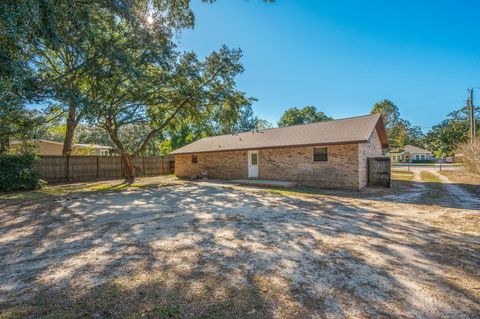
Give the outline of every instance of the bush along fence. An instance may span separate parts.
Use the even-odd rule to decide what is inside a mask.
[[[121,158],[116,156],[39,156],[39,160],[34,164],[34,168],[39,174],[41,179],[50,182],[63,182],[90,181],[98,179],[108,179],[123,178],[124,176]],[[146,157],[135,157],[136,177],[165,175],[174,173],[174,156],[150,156]]]
[[[38,172],[33,168],[35,164],[34,164],[38,159],[35,155],[31,154],[23,155],[12,155],[2,154],[0,157],[0,191],[29,190],[39,188],[42,184],[39,178]]]

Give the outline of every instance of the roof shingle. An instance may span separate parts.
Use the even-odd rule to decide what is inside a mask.
[[[384,147],[388,147],[388,142],[380,115],[379,114],[369,115],[307,124],[269,129],[252,132],[245,132],[218,136],[206,137],[171,152],[171,154],[182,154],[236,150],[241,150],[267,148],[289,147],[313,145],[343,144],[350,143],[358,143],[367,142],[374,129],[377,129],[380,138]]]

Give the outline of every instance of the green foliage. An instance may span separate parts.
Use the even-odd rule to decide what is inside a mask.
[[[374,104],[370,114],[381,114],[385,127],[388,130],[394,128],[399,123],[400,119],[400,115],[398,107],[391,101],[387,99],[384,99]]]
[[[215,107],[209,120],[212,131],[216,134],[230,134],[234,132],[240,132],[255,130],[256,119],[255,119],[251,105],[255,99],[251,98],[247,98],[245,92],[232,92],[232,95],[226,97],[225,101]]]
[[[225,103],[216,107],[212,113],[205,113],[206,118],[198,116],[193,118],[186,119],[182,119],[172,122],[168,129],[164,134],[164,141],[161,145],[161,154],[167,154],[174,150],[207,136],[226,134],[230,134],[234,132],[242,132],[266,129],[274,126],[267,121],[254,116],[251,104],[252,99],[246,99],[242,93],[238,104],[231,104]],[[232,96],[238,99],[238,95]]]
[[[312,106],[306,106],[299,109],[295,107],[287,109],[278,122],[278,126],[288,126],[301,124],[305,124],[322,121],[331,120],[333,119],[320,111],[317,111],[316,107]]]
[[[199,61],[196,55],[192,53],[180,54],[174,51],[173,44],[153,39],[138,38],[128,25],[112,22],[106,31],[105,37],[111,42],[110,47],[103,46],[102,59],[98,61],[99,65],[90,74],[89,85],[95,93],[95,103],[87,114],[91,123],[105,129],[118,150],[122,154],[143,154],[152,141],[174,125],[185,123],[202,123],[208,121],[215,114],[216,122],[225,127],[231,126],[231,116],[240,116],[243,107],[249,106],[250,101],[244,94],[236,90],[234,77],[244,69],[239,62],[241,50],[231,50],[225,47],[207,57],[204,61]],[[130,144],[120,133],[126,127],[133,124],[143,126],[142,135]]]
[[[42,186],[42,182],[39,178],[39,174],[33,169],[33,165],[37,159],[34,154],[10,155],[2,154],[0,157],[0,191],[25,190],[29,190],[36,189]]]
[[[88,144],[94,144],[108,146],[113,146],[109,138],[107,133],[101,128],[96,126],[81,124],[75,129],[75,137],[74,139],[75,143]]]
[[[408,145],[423,146],[423,133],[419,127],[412,126],[409,121],[401,118],[398,107],[391,101],[387,99],[385,99],[376,103],[371,110],[371,114],[381,114],[385,126],[391,149],[398,148]]]
[[[268,121],[267,120],[256,117],[256,124],[255,122],[256,129],[261,130],[269,129],[274,127],[273,124]]]
[[[111,141],[121,153],[125,152],[139,154],[154,152],[161,148],[160,144],[168,134],[167,127],[179,119],[204,128],[202,121],[208,122],[208,131],[213,133],[252,129],[257,123],[251,108],[251,100],[242,92],[236,90],[234,77],[244,70],[239,61],[242,51],[223,48],[213,53],[204,61],[199,61],[195,54],[177,52],[174,40],[180,30],[194,27],[194,18],[191,8],[191,1],[97,0],[71,1],[18,0],[1,2],[0,7],[0,46],[1,88],[0,105],[7,105],[5,118],[18,119],[17,110],[23,112],[23,106],[31,100],[54,102],[64,121],[33,131],[32,136],[57,140],[63,135],[65,145],[64,153],[68,153],[75,136],[74,131],[88,117],[89,122],[106,130]],[[0,154],[7,148],[15,124],[0,124]],[[105,135],[96,134],[104,141]],[[202,0],[208,3],[215,2],[211,0]],[[195,127],[194,132],[203,131]]]
[[[54,1],[32,0],[20,0],[16,1],[3,1],[0,5],[0,106],[21,106],[33,98],[56,100],[65,111],[66,129],[65,142],[70,147],[74,131],[92,101],[88,84],[87,70],[91,70],[102,57],[102,49],[112,48],[107,38],[101,37],[109,23],[116,21],[129,25],[138,37],[161,39],[169,39],[176,30],[194,27],[194,18],[190,6],[190,1],[168,1],[114,0],[100,1],[92,0],[78,1],[58,0]],[[10,137],[1,132],[0,152],[5,149]]]
[[[444,120],[439,124],[433,127],[427,134],[425,138],[425,143],[434,153],[436,157],[453,156],[458,145],[468,142],[470,136],[469,125],[469,116],[467,106],[450,113],[445,120]],[[480,130],[480,117],[476,115],[477,130]],[[476,114],[478,114],[479,108],[476,109]]]

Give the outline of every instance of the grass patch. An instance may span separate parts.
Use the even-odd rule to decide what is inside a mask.
[[[441,183],[441,181],[438,176],[437,176],[433,173],[426,171],[422,171],[421,174],[421,178],[423,182],[430,183]]]
[[[29,191],[10,192],[6,193],[0,193],[0,200],[34,200],[44,198],[50,196],[62,196],[71,193],[102,192],[106,192],[119,191],[144,187],[164,184],[172,182],[174,180],[171,174],[164,176],[141,178],[137,179],[138,182],[133,184],[125,184],[119,180],[94,182],[84,183],[64,184],[48,185],[39,190]]]
[[[427,191],[421,196],[422,200],[428,203],[436,203],[436,201],[442,199],[444,196],[444,190],[440,178],[433,173],[426,171],[421,171],[421,180],[426,183]]]
[[[434,163],[393,163],[392,166],[395,167],[399,167],[416,166],[435,166],[438,164]]]
[[[309,197],[315,195],[320,195],[325,194],[325,190],[323,189],[313,187],[301,186],[297,186],[299,187],[289,188],[270,188],[268,187],[264,189],[268,191],[268,192],[279,195],[284,196],[305,197]]]
[[[97,191],[116,191],[123,190],[145,186],[142,184],[125,184],[95,183],[91,183],[87,184],[83,183],[81,184],[66,184],[50,186],[47,186],[39,190],[8,193],[0,194],[0,199],[21,200],[34,200],[43,198],[49,196],[61,196],[70,193],[99,192]]]
[[[414,177],[414,173],[410,171],[402,170],[393,170],[391,171],[392,175],[392,179],[394,180],[407,181],[413,181]]]

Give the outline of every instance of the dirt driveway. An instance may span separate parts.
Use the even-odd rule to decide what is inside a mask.
[[[83,318],[285,318],[478,318],[480,311],[480,212],[475,207],[465,208],[455,200],[448,200],[448,191],[440,198],[432,196],[439,191],[430,184],[397,187],[393,190],[369,190],[361,193],[325,191],[314,194],[276,192],[218,184],[179,182],[178,184],[120,191],[57,196],[31,201],[0,200],[0,318],[28,317]]]

